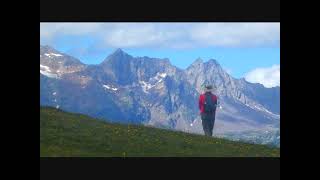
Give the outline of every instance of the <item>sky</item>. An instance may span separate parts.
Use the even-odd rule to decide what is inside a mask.
[[[208,61],[210,59],[216,59],[223,68],[235,78],[245,78],[248,82],[260,83],[269,88],[276,86],[280,86],[280,23],[40,23],[40,45],[49,45],[60,51],[76,57],[86,64],[99,64],[110,54],[114,51],[119,48],[133,56],[146,56],[160,58],[168,58],[172,64],[182,69],[186,68],[194,61],[198,58]]]

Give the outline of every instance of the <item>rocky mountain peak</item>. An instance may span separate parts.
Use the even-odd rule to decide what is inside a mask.
[[[120,55],[124,54],[128,54],[121,49],[122,48],[118,48],[112,53],[115,54]]]
[[[201,65],[202,63],[203,65],[203,61],[200,57],[196,59],[187,69],[189,69],[193,67],[197,67]]]
[[[217,67],[221,67],[219,63],[218,64],[217,60],[213,59],[210,59],[204,64],[208,65],[212,65]]]
[[[133,57],[122,50],[123,49],[117,48],[119,49],[116,49],[113,53],[106,57],[106,59],[100,64],[103,66],[107,65],[108,64],[116,64],[120,63],[121,64],[126,63],[127,65],[129,60],[133,58]]]
[[[73,57],[66,54],[62,53],[50,46],[46,45],[44,46],[40,45],[40,74],[52,78],[59,78],[63,75],[81,71],[82,70],[86,67],[81,61]]]
[[[119,58],[132,57],[132,56],[127,53],[120,48],[116,49],[109,57],[115,57]]]
[[[279,103],[280,95],[279,88],[270,89],[247,82],[243,79],[236,79],[226,73],[217,61],[213,59],[204,62],[201,58],[197,58],[186,70],[181,70],[172,65],[167,58],[162,59],[147,57],[132,57],[121,49],[117,49],[106,58],[102,65],[88,66],[82,68],[65,63],[66,58],[71,57],[64,53],[62,57],[53,55],[48,56],[43,54],[40,58],[40,68],[41,80],[40,93],[41,97],[40,104],[52,106],[60,105],[61,109],[83,113],[103,119],[113,119],[117,121],[141,123],[158,127],[163,127],[197,133],[202,132],[200,119],[192,128],[189,123],[199,117],[197,103],[199,95],[203,90],[202,85],[208,83],[212,84],[218,88],[214,93],[218,95],[222,108],[217,111],[217,133],[221,133],[239,131],[243,132],[254,129],[259,130],[276,127],[280,120]],[[40,46],[40,49],[50,49],[50,47]]]

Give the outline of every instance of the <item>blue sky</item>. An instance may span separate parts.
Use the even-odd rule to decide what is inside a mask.
[[[240,78],[245,77],[248,81],[261,83],[269,87],[280,86],[280,23],[41,23],[40,35],[41,45],[51,45],[58,50],[72,55],[78,58],[83,62],[87,64],[97,64],[101,62],[116,49],[120,48],[132,56],[145,56],[161,58],[169,58],[172,64],[183,69],[187,67],[197,58],[201,58],[205,61],[212,59],[216,59],[226,71],[230,73],[233,77]]]

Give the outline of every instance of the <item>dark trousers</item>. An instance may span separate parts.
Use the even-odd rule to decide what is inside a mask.
[[[204,132],[206,136],[212,136],[213,132],[214,125],[215,121],[215,112],[210,114],[202,113],[201,114],[202,124]]]

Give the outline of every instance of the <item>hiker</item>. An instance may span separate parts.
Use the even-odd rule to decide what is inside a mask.
[[[203,129],[206,136],[212,136],[215,120],[216,109],[218,102],[218,97],[211,92],[213,88],[212,85],[206,85],[205,88],[205,92],[199,96],[199,106],[202,123]]]

